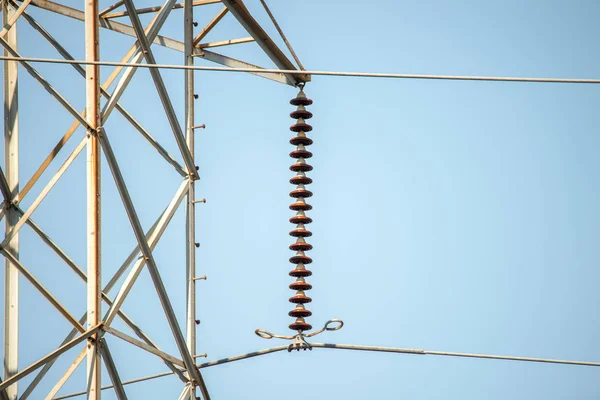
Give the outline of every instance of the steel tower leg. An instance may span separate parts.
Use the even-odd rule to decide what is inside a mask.
[[[87,315],[88,329],[97,325],[101,320],[100,309],[101,295],[100,223],[100,145],[97,132],[100,118],[100,79],[98,66],[86,65],[86,118],[91,130],[87,148],[87,301]],[[87,398],[91,400],[99,400],[101,396],[101,371],[100,336],[96,332],[88,343],[87,358]],[[99,33],[98,0],[86,0],[85,5],[85,45],[86,61],[99,61]]]
[[[5,148],[5,165],[6,179],[10,193],[10,197],[6,202],[11,202],[19,191],[18,156],[18,147],[19,143],[18,130],[18,62],[12,61],[4,61],[4,126]],[[17,268],[5,259],[5,295],[4,352],[4,381],[18,372],[18,319],[19,315],[18,272]],[[19,214],[13,209],[7,207],[7,216],[5,224],[6,233],[11,231],[19,219]],[[15,23],[4,38],[12,48],[17,48],[17,29]],[[17,233],[8,244],[6,249],[18,259],[19,253],[19,238]],[[2,18],[4,27],[8,21],[16,12],[3,1]],[[16,400],[18,395],[18,386],[16,382],[7,388],[6,393],[9,400]],[[4,56],[11,56],[8,52],[4,49]]]
[[[195,278],[196,272],[195,203],[195,180],[190,178],[186,206],[186,272],[187,283],[186,342],[189,351],[193,357],[196,353],[196,282]],[[195,164],[194,137],[194,70],[185,70],[185,126],[186,142]],[[192,0],[184,0],[184,65],[194,65],[193,50],[193,9]],[[196,387],[194,386],[188,392],[190,399],[196,399]]]

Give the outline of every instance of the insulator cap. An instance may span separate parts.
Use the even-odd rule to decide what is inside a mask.
[[[294,310],[290,311],[288,314],[289,316],[297,318],[299,317],[302,318],[308,317],[312,315],[312,312],[306,309],[305,308],[303,304],[297,304]]]
[[[297,110],[290,113],[290,117],[296,119],[300,119],[300,118],[304,119],[308,119],[312,118],[313,114],[309,111],[306,110],[304,106],[300,105]]]
[[[297,106],[304,105],[302,106],[310,105],[314,102],[310,99],[306,97],[305,93],[301,90],[298,94],[295,99],[290,100],[290,104]]]
[[[303,318],[298,318],[295,322],[289,325],[289,328],[292,330],[303,331],[307,331],[312,329],[312,325],[309,324],[303,321],[298,321]]]
[[[301,185],[299,184],[305,185],[310,184],[314,181],[311,178],[307,177],[303,174],[299,174],[292,178],[291,178],[289,182],[292,184],[297,185]]]
[[[299,290],[303,291],[310,290],[312,289],[312,285],[309,284],[304,281],[304,278],[300,277],[297,281],[289,285],[289,288],[293,290]]]
[[[293,251],[308,251],[313,249],[313,246],[310,244],[303,241],[301,242],[297,242],[289,246],[289,249]],[[298,238],[301,239],[303,238]]]
[[[303,121],[303,119],[299,119],[299,121],[302,121],[297,123],[290,126],[290,130],[294,132],[308,132],[312,131],[312,126],[304,122]]]
[[[312,157],[313,155],[311,152],[304,149],[298,149],[289,153],[289,156],[293,158],[300,159],[300,158],[307,159]]]
[[[293,145],[304,145],[306,146],[314,144],[312,139],[305,136],[301,136],[299,135],[290,139],[290,143]]]
[[[305,163],[304,159],[300,159],[299,162],[296,163],[290,166],[290,170],[296,172],[305,172],[310,171],[314,168],[310,165]]]
[[[289,232],[290,236],[295,237],[308,237],[312,236],[312,232],[311,232],[307,230],[303,227],[299,227]]]
[[[303,149],[298,149],[289,153],[289,156],[293,158],[300,159],[300,158],[305,159],[311,158],[313,155],[310,151]]]
[[[312,209],[311,205],[306,203],[304,199],[305,198],[299,198],[297,201],[289,206],[290,209],[296,211],[307,211]]]
[[[290,218],[290,223],[297,224],[308,224],[312,223],[312,219],[311,218],[301,214]]]
[[[298,264],[295,269],[289,272],[289,275],[293,277],[307,277],[312,275],[312,271],[305,269],[305,268],[303,264]]]
[[[290,193],[290,197],[295,198],[307,198],[312,196],[313,194],[312,192],[302,187],[291,191]]]
[[[300,251],[294,256],[293,256],[289,259],[290,263],[296,264],[300,264],[301,263],[306,265],[312,263],[312,259],[309,257],[305,255]],[[298,289],[296,290],[300,290],[302,289]]]
[[[289,300],[291,303],[302,304],[309,303],[313,300],[312,299],[304,294],[304,292],[300,290],[301,291],[298,291],[296,295],[292,296]]]

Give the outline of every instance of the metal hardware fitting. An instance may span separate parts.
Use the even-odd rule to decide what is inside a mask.
[[[192,129],[205,129],[206,127],[206,125],[205,124],[201,124],[201,125],[192,126]]]
[[[201,280],[206,280],[207,278],[207,277],[205,274],[204,276],[198,277],[196,277],[192,278],[192,281]]]
[[[311,333],[306,334],[301,331],[296,335],[291,335],[287,336],[274,334],[265,330],[259,329],[255,329],[255,334],[264,339],[270,339],[275,338],[289,340],[293,340],[288,347],[288,352],[295,350],[312,350],[312,346],[307,342],[305,338],[311,338],[325,331],[335,331],[341,329],[345,323],[340,319],[332,319],[327,321],[322,328]],[[336,323],[336,326],[329,326]]]
[[[199,200],[194,200],[193,202],[194,204],[199,203],[206,203],[206,199],[204,198],[203,198]]]

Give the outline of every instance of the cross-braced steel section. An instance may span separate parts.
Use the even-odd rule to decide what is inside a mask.
[[[254,42],[281,70],[297,70],[296,66],[289,60],[251,15],[242,1],[187,0],[182,3],[168,0],[161,6],[137,8],[134,0],[121,0],[100,11],[99,0],[86,1],[83,11],[48,0],[3,0],[2,5],[3,28],[0,32],[0,42],[5,56],[19,58],[13,61],[4,60],[4,103],[5,165],[0,171],[0,188],[3,198],[0,216],[5,219],[5,235],[0,246],[0,252],[5,258],[4,374],[0,387],[0,398],[7,400],[41,398],[38,386],[61,355],[74,348],[80,352],[46,395],[47,400],[54,398],[82,362],[86,360],[86,381],[81,383],[89,399],[100,399],[102,391],[101,366],[105,366],[117,399],[127,399],[126,389],[118,371],[119,357],[110,351],[110,342],[119,340],[137,347],[159,358],[182,382],[181,399],[211,398],[196,361],[197,355],[196,330],[196,283],[203,278],[196,276],[195,206],[203,200],[195,200],[195,182],[199,179],[194,152],[194,130],[202,128],[194,121],[194,70],[184,72],[185,120],[180,122],[160,70],[153,67],[150,74],[180,154],[173,155],[119,102],[137,70],[135,66],[116,66],[104,82],[100,81],[100,66],[92,63],[100,61],[101,28],[133,37],[137,40],[122,58],[122,62],[156,64],[153,47],[164,46],[183,53],[183,65],[193,66],[196,57],[232,68],[260,68],[254,65],[214,52],[212,48]],[[144,231],[110,139],[114,134],[105,128],[110,115],[115,109],[131,125],[178,174],[182,180],[172,199],[150,229]],[[56,19],[72,18],[83,22],[81,33],[85,42],[85,66],[73,62],[71,66],[85,81],[85,107],[81,112],[29,62],[22,58],[17,45],[17,21],[26,22],[66,60],[76,60],[69,51],[27,11],[31,6],[52,14]],[[19,182],[18,65],[45,89],[75,120],[22,188]],[[77,264],[31,217],[82,152],[86,155],[86,234],[87,260],[85,268]],[[73,327],[49,354],[41,354],[37,362],[18,369],[19,279],[28,281]],[[86,313],[78,318],[51,292],[19,258],[19,232],[26,224],[87,286]],[[138,245],[107,282],[102,282],[101,222],[101,162],[105,159]],[[186,259],[186,296],[185,327],[180,325],[156,261],[153,251],[176,212],[184,204],[185,209]],[[122,306],[140,274],[146,266],[178,350],[174,355],[165,352],[125,313]],[[251,36],[204,43],[204,38],[230,12]],[[86,132],[77,139],[78,143],[26,209],[21,207],[22,201],[34,187],[41,185],[43,175],[56,160],[81,125]],[[198,34],[194,35],[194,7],[221,2],[223,7]],[[181,19],[184,42],[160,35],[161,29],[170,16]],[[284,84],[295,85],[308,81],[308,76],[288,74],[261,74],[258,70],[255,74]],[[111,326],[117,317],[138,336],[133,337]],[[143,26],[140,15],[152,13],[153,17],[147,26]],[[110,298],[107,293],[121,282],[115,298]],[[27,386],[19,385],[21,378],[33,375]],[[183,9],[182,16],[171,16],[175,9]],[[107,311],[102,315],[102,302],[106,303]],[[107,99],[101,108],[101,97]],[[115,22],[118,18],[129,22]]]
[[[292,340],[290,344],[198,364],[196,284],[206,278],[196,269],[196,206],[206,201],[196,199],[196,183],[199,178],[195,149],[194,132],[205,127],[195,122],[195,72],[200,69],[193,62],[199,58],[218,64],[218,70],[243,71],[287,85],[303,87],[312,74],[387,78],[582,83],[600,83],[598,79],[521,78],[306,71],[265,2],[261,2],[295,62],[291,61],[253,17],[241,0],[166,0],[162,5],[138,8],[134,0],[120,0],[101,10],[98,0],[87,0],[82,11],[50,0],[2,0],[3,27],[0,31],[0,44],[3,48],[4,78],[4,165],[0,169],[0,219],[4,219],[5,231],[0,250],[5,260],[4,298],[4,371],[0,385],[0,400],[21,400],[43,397],[40,385],[60,357],[75,348],[77,354],[60,377],[47,385],[46,399],[64,399],[84,395],[91,399],[101,399],[103,390],[113,390],[119,400],[127,399],[127,385],[174,374],[181,382],[180,400],[210,399],[209,390],[201,372],[205,368],[286,350],[332,349],[504,360],[600,367],[598,362],[438,351],[432,350],[306,342],[317,334],[341,329],[342,320],[330,320],[321,328],[309,334],[298,328],[297,336],[281,336],[259,329],[255,332],[262,338]],[[178,186],[149,230],[145,230],[123,172],[132,167],[117,159],[118,135],[106,125],[113,111],[117,111],[128,123],[176,173]],[[31,76],[74,120],[23,186],[19,180],[19,71]],[[79,265],[32,217],[83,152],[86,156],[86,211],[85,228],[86,266]],[[26,366],[19,366],[19,281],[26,281],[71,327],[61,343],[54,344],[51,350]],[[74,314],[39,277],[26,259],[20,256],[32,250],[19,243],[24,225],[86,285],[84,315]],[[105,177],[116,189],[135,240],[134,248],[105,283],[102,278],[102,254],[108,250],[101,246],[102,204],[101,166],[103,159],[111,175]],[[185,269],[186,308],[177,313],[158,265],[155,249],[179,208],[185,208]],[[173,140],[177,153],[170,154],[162,137],[163,144],[122,105],[121,100],[140,66],[149,68],[149,84],[154,85],[169,125],[169,139]],[[160,348],[124,310],[124,304],[146,267],[176,348],[172,353]],[[33,66],[36,61],[62,63],[62,68],[73,68],[85,81],[85,107],[80,111]],[[85,40],[85,58],[79,60],[27,11],[33,6],[57,19],[69,18],[83,22],[80,35]],[[119,373],[120,358],[115,349],[118,343],[137,347],[166,365],[168,372],[124,381]],[[26,23],[61,56],[61,60],[21,56],[17,35],[17,21]],[[135,42],[125,53],[120,62],[105,62],[100,59],[101,32],[105,30],[135,38]],[[270,59],[276,68],[264,68],[215,52],[214,48],[251,42]],[[205,42],[206,37],[229,14],[247,31],[248,37]],[[165,68],[182,69],[184,121],[178,119],[173,94],[168,91],[163,74]],[[194,35],[194,8],[219,3],[219,11]],[[59,391],[86,360],[86,380],[81,382],[82,391],[58,396]],[[159,65],[154,54],[158,45],[183,53],[181,65]],[[178,18],[183,27],[183,42],[160,34],[168,18]],[[61,157],[64,161],[44,183],[42,177]],[[101,84],[100,65],[115,67]],[[36,188],[37,195],[25,206],[23,200]],[[102,382],[101,366],[106,369],[110,382]],[[115,326],[118,319],[135,337]],[[296,119],[313,114],[299,108]],[[153,15],[145,27],[140,15]],[[75,134],[80,126],[86,132],[79,137]],[[184,315],[184,324],[178,323],[177,314]],[[49,126],[47,135],[56,134],[54,127]],[[308,143],[307,137],[297,137],[298,142]],[[182,8],[178,17],[170,13]],[[116,296],[108,296],[114,288]]]

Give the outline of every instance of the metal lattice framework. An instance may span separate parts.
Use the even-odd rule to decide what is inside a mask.
[[[183,4],[168,0],[161,6],[137,9],[133,0],[121,0],[100,12],[97,0],[86,1],[84,11],[47,0],[4,0],[2,4],[3,27],[0,33],[0,43],[4,49],[5,165],[0,171],[0,187],[4,200],[0,209],[0,217],[5,219],[5,236],[0,246],[0,252],[5,258],[4,376],[0,386],[0,398],[4,400],[27,399],[60,356],[72,348],[81,348],[80,353],[47,395],[48,399],[63,399],[85,394],[91,399],[100,399],[102,389],[113,388],[118,399],[127,399],[125,385],[174,374],[182,381],[183,390],[180,399],[195,399],[198,390],[203,399],[211,399],[201,373],[203,368],[290,349],[323,348],[461,357],[468,357],[595,366],[600,363],[590,362],[433,351],[428,350],[317,343],[308,344],[304,339],[324,331],[340,329],[342,323],[338,320],[329,321],[323,328],[308,335],[281,336],[257,329],[257,334],[265,339],[278,338],[296,341],[290,344],[196,365],[196,282],[206,278],[196,276],[195,206],[204,200],[196,200],[194,184],[198,177],[194,156],[194,130],[204,127],[194,122],[194,58],[199,57],[237,71],[244,71],[291,86],[303,86],[313,74],[431,79],[516,80],[544,82],[599,83],[595,80],[554,80],[531,78],[446,77],[421,75],[336,73],[305,71],[265,3],[261,1],[297,64],[292,63],[251,15],[241,0],[185,0]],[[111,144],[112,133],[103,128],[115,109],[168,162],[181,178],[181,183],[171,201],[148,232],[144,232]],[[159,68],[149,68],[150,74],[167,117],[183,163],[179,163],[119,102],[141,63],[158,66],[151,46],[163,46],[183,53],[185,74],[185,122],[179,121]],[[21,187],[19,180],[18,65],[31,75],[75,120],[27,183]],[[87,161],[87,264],[85,268],[76,264],[32,219],[33,213],[84,149]],[[18,370],[19,279],[25,279],[72,325],[72,329],[56,349],[25,368]],[[87,285],[87,313],[78,319],[50,293],[19,259],[19,232],[25,224]],[[105,157],[138,244],[108,281],[101,283],[100,212],[100,158]],[[25,19],[86,81],[86,108],[81,113],[61,95],[33,66],[30,58],[21,57],[17,49],[16,21]],[[185,328],[179,324],[156,262],[153,251],[175,213],[184,203],[186,212],[186,289],[187,307]],[[124,311],[122,306],[144,267],[148,269],[179,353],[176,357],[161,350]],[[106,334],[138,347],[159,358],[168,368],[169,372],[122,382],[105,338]],[[80,63],[27,12],[27,7],[37,7],[64,17],[83,21],[85,30],[85,62]],[[99,81],[99,32],[101,28],[136,38],[136,43],[126,53],[105,82]],[[221,54],[208,49],[254,41],[279,69],[265,69]],[[26,210],[20,204],[58,155],[81,125],[87,132]],[[216,42],[202,41],[227,13],[231,13],[251,36]],[[87,390],[60,397],[55,396],[83,360],[87,361]],[[159,34],[172,10],[183,8],[184,42],[178,41]],[[193,32],[193,7],[219,3],[224,6],[196,36]],[[138,336],[133,337],[110,326],[118,317]],[[100,380],[101,362],[106,368],[112,384],[102,388]],[[35,377],[27,387],[20,387],[17,382],[35,372]],[[140,21],[140,14],[154,13],[151,21],[145,28]],[[111,298],[106,294],[123,280],[115,298]],[[108,311],[101,316],[101,302],[108,304]],[[115,22],[117,18],[128,19],[130,23]],[[100,108],[101,96],[107,100]],[[331,326],[332,321],[341,323],[335,327]]]
[[[106,81],[101,84],[98,65],[70,64],[86,81],[86,109],[81,113],[26,60],[5,61],[4,86],[5,103],[8,111],[5,116],[5,166],[0,175],[0,186],[4,200],[1,211],[5,219],[6,233],[0,249],[6,260],[5,311],[5,372],[0,392],[3,399],[27,399],[61,354],[74,347],[82,348],[81,352],[47,396],[52,399],[82,361],[87,359],[88,399],[101,398],[100,372],[103,361],[119,399],[127,397],[104,335],[108,334],[156,355],[185,384],[181,398],[196,398],[197,387],[203,398],[211,398],[195,361],[196,349],[195,287],[197,280],[195,266],[195,205],[202,201],[195,198],[194,183],[198,178],[194,155],[194,130],[201,128],[194,123],[194,76],[191,70],[185,73],[185,122],[180,124],[159,69],[151,69],[151,75],[184,164],[180,163],[118,102],[137,71],[137,67],[116,67]],[[132,0],[122,0],[100,12],[97,0],[86,2],[84,11],[46,0],[26,0],[20,3],[8,0],[3,3],[3,28],[0,35],[5,57],[21,58],[17,48],[16,21],[23,18],[66,60],[74,60],[73,56],[27,12],[27,8],[34,6],[58,15],[83,21],[85,30],[85,61],[99,61],[100,27],[137,38],[136,42],[123,57],[122,62],[156,64],[151,44],[165,46],[183,53],[186,66],[193,65],[195,56],[229,67],[257,68],[256,66],[213,52],[209,48],[256,41],[278,68],[297,70],[250,14],[242,2],[233,0],[167,1],[161,6],[138,9]],[[127,120],[181,176],[182,181],[174,197],[149,231],[144,232],[111,145],[111,133],[103,129],[111,114],[115,110]],[[26,185],[20,187],[18,165],[18,99],[17,75],[19,63],[75,120]],[[77,265],[30,217],[75,159],[85,150],[87,160],[87,264],[85,269]],[[18,371],[18,277],[28,280],[74,328],[57,349],[26,368]],[[45,288],[19,259],[19,230],[26,224],[87,284],[87,314],[79,318],[73,315]],[[101,282],[100,213],[100,166],[101,156],[105,157],[138,244],[108,283]],[[152,251],[182,202],[186,210],[186,238],[187,304],[186,327],[180,327]],[[177,356],[166,354],[123,312],[122,305],[144,267],[148,269],[179,352]],[[85,127],[86,134],[28,208],[22,209],[20,204],[80,126]],[[249,33],[251,37],[210,43],[201,40],[216,26],[226,13],[231,13]],[[193,34],[193,7],[222,2],[224,7],[198,35]],[[184,43],[159,35],[172,10],[183,7]],[[278,74],[264,76],[279,82],[292,85],[307,81],[307,77]],[[115,318],[120,318],[138,337],[134,338],[112,327]],[[18,388],[18,380],[37,371],[37,375],[27,388]],[[106,295],[124,275],[124,280],[114,299]],[[140,22],[140,14],[155,13],[147,27]],[[101,315],[101,301],[109,306],[105,316]],[[128,18],[129,24],[114,21],[118,17]],[[101,95],[108,101],[100,108]],[[115,84],[112,93],[106,89]]]

